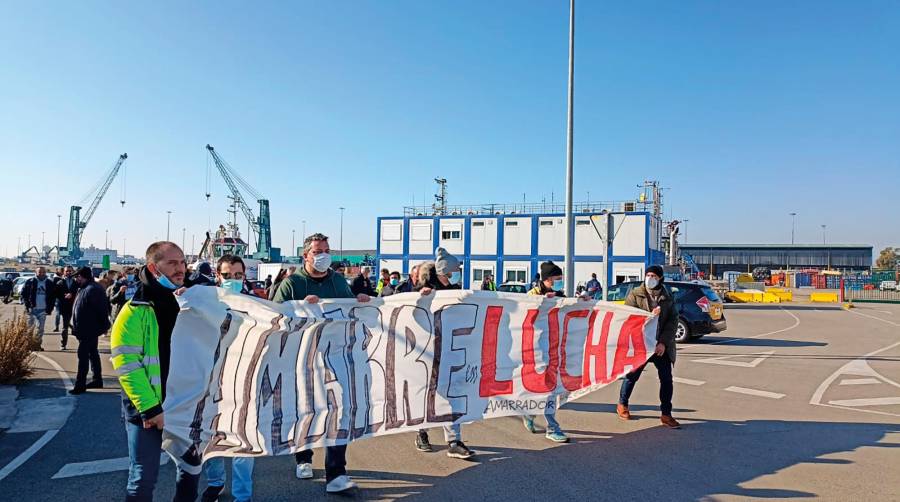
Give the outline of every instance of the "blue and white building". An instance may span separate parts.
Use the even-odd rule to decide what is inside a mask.
[[[513,281],[528,284],[539,270],[540,263],[551,260],[565,270],[564,259],[566,234],[564,213],[558,212],[499,210],[495,207],[449,211],[446,215],[433,216],[414,212],[400,217],[378,217],[376,261],[379,267],[406,274],[414,265],[434,259],[434,251],[439,245],[463,261],[463,288],[477,288],[486,272],[493,274],[497,283]],[[658,217],[647,211],[623,211],[611,212],[581,205],[576,207],[574,272],[576,285],[584,283],[595,273],[604,286],[642,278],[647,265],[664,264],[665,256],[662,247],[662,225]],[[521,205],[518,209],[532,209]],[[608,233],[613,239],[605,239]]]

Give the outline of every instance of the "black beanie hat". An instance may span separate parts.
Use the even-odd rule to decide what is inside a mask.
[[[541,280],[546,280],[551,277],[563,275],[562,269],[551,261],[547,261],[540,265],[540,276]]]
[[[646,273],[653,273],[657,275],[661,280],[664,278],[664,272],[662,267],[658,265],[651,265],[646,269]]]

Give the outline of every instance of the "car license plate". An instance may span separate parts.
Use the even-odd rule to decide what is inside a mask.
[[[710,311],[710,315],[713,320],[719,320],[722,316],[722,307],[721,305],[713,304],[711,307]]]

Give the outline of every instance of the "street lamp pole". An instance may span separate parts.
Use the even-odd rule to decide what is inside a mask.
[[[296,252],[295,239],[295,231],[296,230],[292,229],[292,240],[291,253],[295,253]]]
[[[307,236],[306,231],[306,220],[302,220],[302,230],[301,237],[304,239],[304,243]]]
[[[57,234],[57,252],[60,246],[60,238],[61,218],[61,214],[56,215],[58,219]]]
[[[104,249],[109,249],[108,228],[105,231],[105,244]]]
[[[168,211],[167,212],[167,227],[166,240],[170,242],[170,218],[172,211],[170,210]]]
[[[826,245],[826,226],[828,225],[822,224],[821,226],[823,234],[823,246]]]
[[[793,212],[789,213],[792,218],[791,237],[791,244],[794,245],[795,241],[795,218],[797,214],[796,212]]]
[[[183,227],[182,247],[182,249],[183,251],[186,247],[186,227]]]
[[[339,237],[340,245],[340,261],[342,264],[344,259],[343,232],[343,217],[345,208],[340,206],[340,239]]]
[[[574,97],[574,62],[575,0],[570,0],[569,31],[568,97],[567,126],[566,182],[566,234],[567,232],[565,251],[565,294],[569,297],[574,296],[575,273],[574,266],[574,250],[575,246],[573,204],[573,129],[574,117],[573,113]]]

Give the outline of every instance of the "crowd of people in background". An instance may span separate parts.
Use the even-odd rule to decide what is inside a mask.
[[[91,268],[62,267],[52,280],[43,266],[24,285],[22,297],[35,337],[35,350],[42,350],[46,321],[56,311],[55,330],[61,334],[61,350],[67,350],[70,333],[78,341],[76,382],[70,393],[75,395],[104,386],[98,344],[100,337],[110,332],[111,359],[122,389],[122,403],[129,453],[130,469],[126,488],[127,500],[151,500],[158,475],[164,420],[163,404],[169,367],[172,333],[179,310],[177,297],[190,287],[218,287],[235,294],[254,294],[242,258],[226,254],[216,264],[200,263],[189,272],[183,251],[175,243],[162,241],[149,246],[143,268],[125,267],[121,272],[104,271],[96,278]],[[426,297],[436,291],[462,289],[462,263],[443,248],[436,249],[434,260],[414,265],[406,276],[384,267],[375,282],[364,265],[350,281],[344,276],[345,264],[332,261],[328,237],[318,232],[304,239],[302,265],[281,270],[275,277],[265,277],[265,297],[277,303],[299,300],[314,304],[325,298],[353,298],[362,303],[374,298],[415,292]],[[663,275],[661,267],[648,267],[644,283],[629,294],[626,304],[654,313],[660,319],[657,345],[650,360],[659,374],[661,423],[671,428],[680,427],[672,415],[672,368],[675,358],[674,335],[676,317],[671,297],[662,285]],[[199,489],[200,476],[177,470],[175,500],[216,501],[226,485],[225,459],[218,458],[207,461],[203,468],[207,484],[202,493]],[[325,490],[329,493],[345,492],[356,486],[347,473],[346,444],[325,448]],[[564,297],[564,273],[559,266],[549,261],[541,264],[527,294],[549,297]],[[231,494],[237,501],[250,500],[253,492],[252,477],[254,462],[252,458],[234,458],[231,462]],[[448,457],[468,460],[476,455],[463,441],[460,424],[442,427]],[[616,414],[624,420],[630,420],[629,399],[643,369],[642,365],[623,378]],[[557,443],[570,441],[557,420],[555,407],[547,407],[544,414],[546,439]],[[294,454],[294,475],[303,481],[314,478],[312,449]],[[581,299],[595,299],[602,288],[594,273],[578,293]],[[434,451],[427,430],[418,430],[413,443],[420,452]],[[492,274],[485,272],[478,287],[485,291],[498,291]],[[535,416],[522,416],[525,431],[536,434]]]

